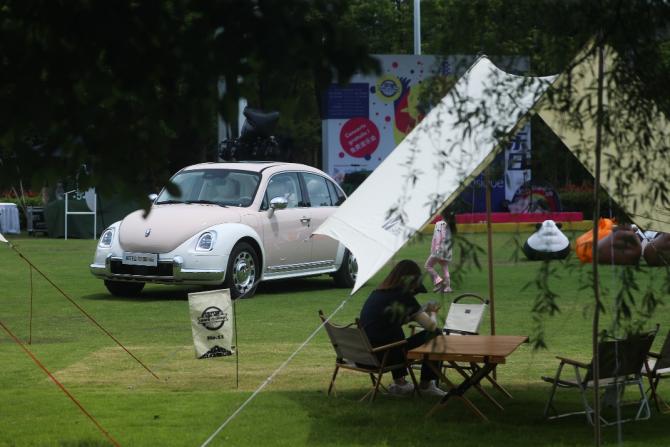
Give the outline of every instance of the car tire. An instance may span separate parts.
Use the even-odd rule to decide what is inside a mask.
[[[105,280],[104,283],[106,287],[111,294],[115,296],[124,297],[135,297],[139,295],[143,289],[146,283],[140,282],[124,282]]]
[[[234,246],[229,258],[224,286],[230,289],[231,299],[244,298],[249,298],[254,295],[260,275],[259,268],[258,256],[255,249],[249,244],[244,242],[240,242]]]
[[[355,285],[358,268],[356,260],[352,253],[346,248],[345,251],[341,266],[333,276],[336,286],[342,288],[351,288]]]

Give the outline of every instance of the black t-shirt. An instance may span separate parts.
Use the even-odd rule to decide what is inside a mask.
[[[360,314],[359,321],[373,346],[385,344],[406,339],[402,327],[409,319],[421,309],[420,305],[412,294],[399,288],[384,290],[376,290],[372,292],[364,304]]]

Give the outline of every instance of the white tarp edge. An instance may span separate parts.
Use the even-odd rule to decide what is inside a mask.
[[[480,173],[494,157],[503,137],[518,129],[529,111],[556,77],[532,78],[512,75],[500,70],[486,57],[480,57],[446,96],[396,148],[357,190],[314,232],[339,240],[355,255],[358,265],[358,274],[352,295],[390,260],[394,254],[442,208],[452,201],[468,181]],[[504,96],[496,96],[496,92],[506,92]]]

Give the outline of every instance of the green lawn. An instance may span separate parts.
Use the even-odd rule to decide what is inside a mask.
[[[108,295],[102,283],[87,272],[96,242],[92,241],[15,237],[18,248],[162,378],[159,382],[138,365],[35,273],[31,350],[123,446],[200,446],[318,326],[317,310],[332,311],[348,298],[348,291],[332,288],[332,280],[326,277],[262,284],[253,299],[238,301],[239,388],[235,387],[235,358],[195,360],[188,312],[187,293],[199,288],[148,286],[140,299],[120,299]],[[411,446],[432,444],[466,446],[492,445],[547,446],[591,445],[593,431],[582,416],[547,422],[541,418],[549,387],[539,376],[554,373],[559,354],[587,361],[590,357],[592,298],[590,290],[579,290],[591,266],[581,267],[573,261],[567,266],[559,263],[549,286],[559,294],[560,314],[545,321],[547,350],[535,352],[523,345],[499,370],[499,380],[514,394],[514,400],[499,399],[506,409],[501,413],[474,392],[470,397],[492,419],[490,423],[479,422],[457,399],[432,418],[424,418],[435,400],[381,396],[372,404],[358,402],[368,384],[367,378],[345,372],[338,378],[336,398],[325,394],[334,363],[334,353],[324,332],[319,333],[267,387],[220,434],[211,445]],[[0,446],[88,446],[109,445],[99,431],[4,332],[0,332]],[[534,278],[540,263],[511,262],[513,234],[494,234],[497,334],[532,335],[534,325],[531,310],[537,290],[522,287]],[[0,248],[0,320],[25,342],[29,337],[29,271],[25,263],[4,244]],[[664,424],[670,422],[670,416],[654,413],[651,420],[621,425],[621,435],[625,445],[669,445],[670,437]],[[488,295],[487,271],[470,268],[455,287],[456,293],[467,291]],[[607,313],[601,326],[609,327],[614,292],[620,285],[619,270],[605,266],[601,269]],[[333,320],[347,323],[355,318],[371,289],[371,284],[352,297]],[[396,259],[411,258],[423,263],[430,241],[425,238],[404,249]],[[670,316],[663,305],[649,323],[661,323],[657,346],[670,328]],[[648,277],[660,285],[664,270],[638,272],[642,296]],[[560,395],[558,403],[577,410],[578,396],[568,392]],[[604,429],[605,442],[617,444],[617,427]],[[484,235],[473,234],[468,237],[485,247]],[[425,294],[419,300],[440,299],[436,294]],[[670,400],[670,384],[660,389]],[[384,270],[370,284],[379,283]],[[488,332],[488,321],[481,330]]]

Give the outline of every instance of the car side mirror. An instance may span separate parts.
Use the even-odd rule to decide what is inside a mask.
[[[288,207],[288,202],[286,198],[282,197],[276,197],[270,200],[270,207],[268,211],[269,218],[270,217],[272,217],[276,209],[277,210],[284,209]]]

